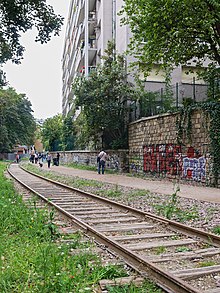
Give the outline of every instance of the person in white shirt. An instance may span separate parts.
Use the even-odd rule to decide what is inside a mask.
[[[98,155],[97,159],[98,167],[98,173],[99,175],[102,171],[102,174],[104,174],[105,168],[105,164],[108,156],[107,155],[105,151],[103,149]]]

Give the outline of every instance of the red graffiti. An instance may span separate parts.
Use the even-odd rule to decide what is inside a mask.
[[[182,170],[182,164],[181,147],[180,145],[166,144],[161,144],[159,145],[154,145],[144,146],[143,151],[143,160],[144,162],[143,169],[145,172],[160,173],[165,173],[173,175],[179,175]]]

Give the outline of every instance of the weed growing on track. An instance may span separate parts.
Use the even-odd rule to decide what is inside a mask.
[[[143,197],[147,195],[149,195],[150,191],[142,189],[138,189],[140,190],[134,190],[130,191],[129,196],[129,198],[143,196]]]
[[[214,227],[213,227],[211,232],[213,232],[215,234],[220,235],[220,226],[216,226]]]
[[[59,243],[60,236],[54,224],[54,212],[36,208],[36,200],[32,200],[32,208],[27,208],[22,201],[22,197],[15,192],[12,182],[6,179],[3,174],[6,164],[0,163],[0,269],[0,292],[19,292],[32,293],[37,292],[52,293],[90,293],[95,292],[98,282],[103,279],[113,279],[128,276],[127,272],[122,265],[109,265],[103,266],[100,258],[88,249],[93,247],[93,243],[85,242],[80,241],[82,236],[79,233],[63,236],[62,239],[71,239],[71,243]],[[161,293],[160,289],[152,291],[145,291],[145,285],[133,291],[133,285],[125,287],[127,291],[113,291],[115,292],[133,292],[135,293],[150,292]],[[124,290],[124,286],[119,290]],[[78,249],[82,249],[80,253]],[[152,284],[147,282],[145,284]]]
[[[205,267],[214,266],[218,265],[218,263],[214,261],[210,260],[211,261],[206,260],[208,261],[202,261],[197,264],[197,267],[200,268]]]
[[[112,198],[114,198],[121,197],[123,193],[122,192],[119,187],[117,183],[114,188],[115,189],[105,190],[101,190],[100,189],[99,194],[105,196]]]
[[[154,205],[155,210],[159,213],[158,214],[163,216],[167,218],[168,219],[172,219],[176,220],[180,222],[183,222],[198,218],[198,211],[194,208],[189,209],[191,210],[184,210],[179,207],[179,201],[178,192],[180,191],[179,186],[174,186],[174,193],[169,197],[168,198],[167,202],[160,205],[158,205],[160,204]]]
[[[144,282],[143,286],[140,288],[134,285],[129,286],[129,287],[125,285],[126,286],[120,286],[110,287],[108,286],[107,288],[109,293],[144,293],[162,293],[162,290],[158,289],[153,283],[149,282]]]
[[[88,188],[94,187],[99,190],[95,192],[97,195],[104,196],[111,198],[120,199],[124,196],[123,192],[118,185],[114,189],[114,185],[112,189],[106,189],[103,183],[94,180],[90,180],[79,178],[74,178],[46,171],[39,168],[32,164],[24,164],[25,169],[29,170],[37,174],[39,174],[51,179],[61,182],[79,189],[85,187],[83,188]],[[174,192],[171,196],[167,196],[167,200],[159,204],[151,204],[156,213],[168,219],[172,219],[181,222],[191,221],[199,218],[199,213],[195,206],[185,209],[181,207],[179,203],[180,199],[178,195],[179,189],[178,185],[174,187]],[[131,190],[127,195],[129,200],[134,200],[135,197],[139,197],[150,196],[150,192],[147,190],[135,189],[137,190]]]
[[[74,178],[59,174],[56,174],[52,171],[46,171],[43,169],[39,169],[36,165],[30,164],[25,164],[23,167],[27,170],[37,174],[45,177],[52,180],[58,181],[71,186],[74,186],[74,188],[81,188],[89,186],[92,187],[100,188],[102,187],[102,183],[98,182],[99,181],[85,179],[79,178]]]

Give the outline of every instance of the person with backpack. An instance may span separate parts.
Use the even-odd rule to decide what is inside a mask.
[[[98,168],[98,173],[99,175],[102,171],[102,174],[104,174],[106,161],[108,156],[107,155],[105,151],[103,150],[98,154],[97,158]]]

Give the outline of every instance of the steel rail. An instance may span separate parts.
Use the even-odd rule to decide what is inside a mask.
[[[130,211],[134,214],[152,219],[153,220],[158,220],[163,223],[166,224],[173,229],[186,235],[200,238],[200,239],[209,244],[215,245],[220,248],[220,236],[214,234],[209,232],[207,232],[197,228],[190,227],[181,223],[161,217],[154,214],[148,212],[144,212],[135,208],[128,206],[125,205],[97,195],[87,192],[81,190],[67,185],[63,183],[52,180],[53,179],[46,178],[33,172],[29,171],[24,168],[20,166],[21,169],[30,174],[50,182],[58,186],[61,186],[72,191],[75,191],[80,193],[84,195],[97,200],[97,201],[104,202],[111,204],[113,206],[117,207],[126,211]]]
[[[201,292],[184,281],[181,278],[177,277],[170,273],[163,270],[151,262],[140,256],[134,252],[126,248],[115,241],[109,238],[92,227],[79,219],[62,208],[58,205],[49,200],[41,194],[23,182],[19,179],[8,169],[9,174],[16,180],[26,188],[32,192],[37,195],[42,199],[55,208],[60,212],[73,221],[73,223],[81,229],[88,235],[95,238],[99,242],[105,245],[109,249],[119,254],[127,263],[138,271],[146,276],[151,276],[162,288],[168,292],[183,293],[201,293]],[[202,238],[209,239],[209,244],[211,236],[215,241],[216,236],[200,230],[186,226],[182,224],[156,216],[150,213],[146,213],[130,207],[111,201],[81,190],[71,187],[59,182],[49,179],[26,170],[23,167],[22,170],[34,176],[56,185],[92,198],[102,202],[105,202],[120,208],[120,209],[124,209],[151,219],[161,221],[168,224],[173,228],[174,227],[178,230],[184,230],[185,234],[190,235],[185,231],[189,229],[191,235],[195,236],[194,230],[197,236],[201,234]],[[220,237],[216,237],[219,238],[217,242],[219,246],[220,241]]]

